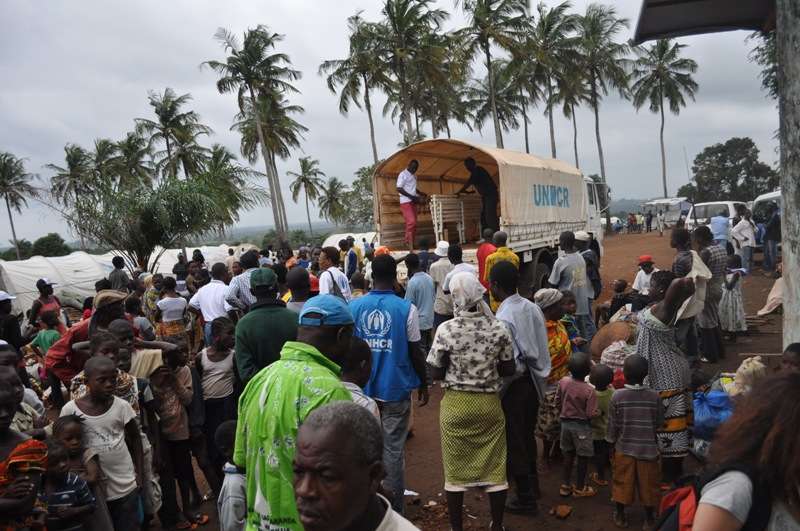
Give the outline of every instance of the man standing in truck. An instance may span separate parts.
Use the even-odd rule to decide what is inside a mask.
[[[415,239],[417,218],[417,209],[418,205],[424,202],[426,195],[417,189],[417,181],[416,172],[419,166],[418,160],[413,159],[409,163],[406,169],[399,173],[396,185],[399,196],[400,207],[404,220],[405,226],[404,241],[408,246],[408,251],[413,251]]]
[[[464,162],[465,166],[470,173],[470,177],[466,184],[457,192],[457,195],[463,194],[471,186],[480,194],[482,202],[481,219],[481,225],[482,229],[491,229],[494,231],[499,230],[499,222],[497,214],[497,205],[499,200],[499,196],[497,186],[492,179],[487,170],[477,164],[473,158],[467,157]]]

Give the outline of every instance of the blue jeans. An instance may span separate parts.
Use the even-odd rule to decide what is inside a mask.
[[[211,330],[212,328],[212,324],[211,322],[207,322],[203,324],[205,325],[203,330],[205,346],[207,347],[211,345],[212,341],[212,334]]]
[[[589,344],[596,333],[596,327],[593,319],[591,315],[575,315],[576,323],[580,337],[584,338]],[[589,307],[591,313],[592,303],[592,299],[589,299]]]
[[[775,240],[766,240],[766,238],[763,242],[763,247],[764,257],[763,266],[766,271],[774,271],[776,267],[777,263],[777,259],[778,249],[777,251],[778,242]]]
[[[377,402],[380,409],[384,440],[383,461],[386,472],[386,484],[393,494],[391,501],[392,508],[399,513],[403,513],[405,487],[404,478],[404,453],[411,411],[411,404],[410,400],[390,402]]]
[[[739,253],[742,261],[742,267],[750,273],[752,269],[752,265],[753,247],[749,246],[742,246]]]

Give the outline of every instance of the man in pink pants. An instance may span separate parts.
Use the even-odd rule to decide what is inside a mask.
[[[425,194],[417,190],[417,179],[415,174],[419,166],[418,160],[411,160],[406,169],[401,172],[398,176],[397,183],[397,190],[399,194],[400,207],[405,223],[405,229],[404,240],[410,252],[414,247],[417,217],[417,206],[424,202]]]

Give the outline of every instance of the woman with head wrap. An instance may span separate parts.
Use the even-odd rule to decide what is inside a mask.
[[[549,463],[549,458],[558,445],[560,434],[560,412],[556,400],[556,394],[558,383],[562,378],[569,374],[568,364],[572,351],[572,344],[562,319],[564,312],[562,305],[563,294],[557,289],[547,287],[536,292],[534,296],[534,302],[539,306],[543,313],[547,330],[548,346],[551,362],[551,370],[547,380],[547,387],[544,400],[539,409],[536,431],[536,436],[542,438],[544,442],[545,461]]]
[[[462,509],[464,492],[471,487],[481,488],[489,494],[493,531],[501,530],[508,483],[506,477],[506,445],[505,422],[499,395],[503,376],[513,375],[515,367],[511,337],[503,324],[493,316],[483,297],[485,289],[474,274],[465,272],[454,275],[450,281],[450,289],[454,303],[454,318],[439,326],[427,359],[433,378],[442,380],[445,393],[440,406],[440,427],[446,491],[451,528],[457,531],[462,529]]]

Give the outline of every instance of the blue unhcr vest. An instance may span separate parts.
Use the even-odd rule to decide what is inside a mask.
[[[355,335],[365,340],[370,346],[372,353],[372,370],[369,382],[365,388],[365,393],[372,398],[384,401],[399,401],[408,400],[410,392],[420,386],[420,381],[413,367],[409,354],[406,324],[411,308],[411,303],[397,296],[392,291],[371,291],[366,295],[351,302],[350,307],[355,323]]]

